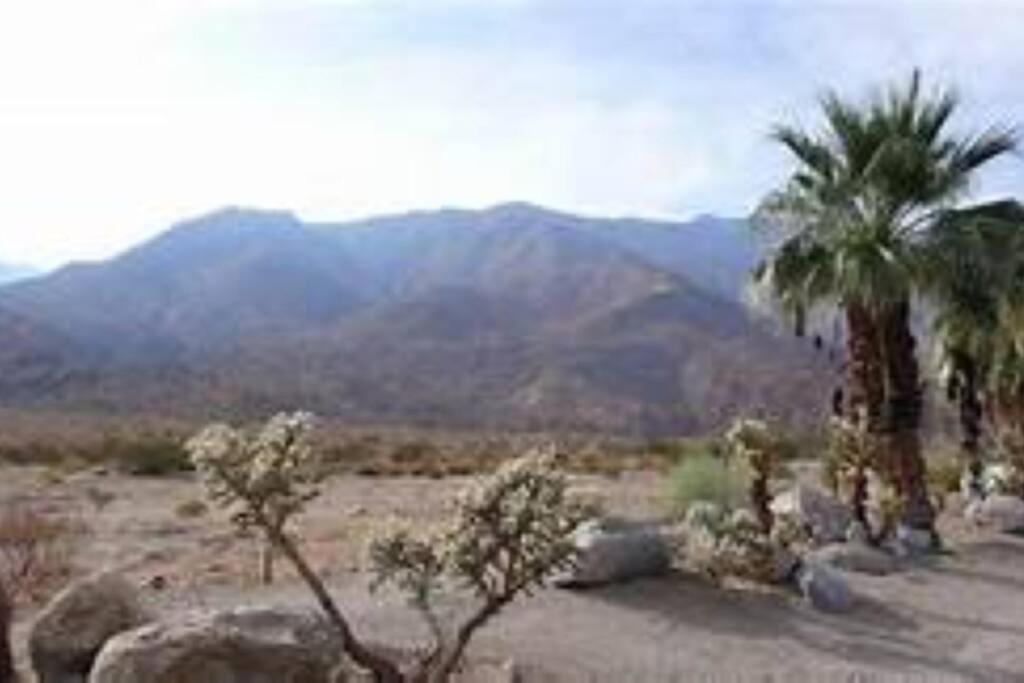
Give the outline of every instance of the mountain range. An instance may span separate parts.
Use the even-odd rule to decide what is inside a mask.
[[[39,274],[37,270],[32,267],[2,262],[0,262],[0,285],[11,282],[27,278]]]
[[[0,405],[57,407],[129,414],[140,411],[206,418],[255,418],[277,409],[301,407],[352,422],[499,429],[562,429],[651,435],[701,433],[740,411],[800,421],[820,408],[825,367],[811,352],[753,320],[739,301],[759,246],[744,221],[703,216],[689,223],[587,218],[515,202],[479,211],[446,209],[340,223],[306,223],[289,212],[227,209],[186,221],[106,262],[72,264],[48,275],[0,286]]]

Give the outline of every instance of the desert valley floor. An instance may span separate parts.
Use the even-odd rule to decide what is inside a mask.
[[[793,594],[739,588],[720,590],[685,574],[575,592],[547,589],[514,605],[506,616],[487,627],[472,647],[477,656],[514,659],[527,681],[820,680],[1019,681],[1024,672],[1024,539],[966,528],[952,506],[943,521],[949,553],[887,577],[848,575],[860,602],[852,614],[828,615],[814,611]],[[5,468],[0,479],[0,501],[18,501],[80,520],[83,529],[74,555],[76,574],[117,566],[137,582],[157,610],[170,611],[241,604],[312,603],[305,590],[284,570],[273,587],[261,587],[255,579],[256,549],[253,539],[239,538],[217,509],[195,517],[181,512],[200,496],[199,485],[189,478],[144,479],[88,470],[58,478],[39,468]],[[385,641],[412,641],[422,634],[419,623],[396,594],[368,594],[360,560],[368,533],[395,518],[416,524],[443,515],[444,503],[460,479],[336,477],[302,520],[302,535],[313,560],[360,631]],[[661,510],[659,474],[633,473],[614,478],[582,476],[578,486],[600,498],[611,512],[635,516],[656,516]],[[19,643],[36,606],[21,607],[15,633]]]

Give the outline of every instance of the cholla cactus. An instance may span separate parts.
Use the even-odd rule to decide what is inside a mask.
[[[877,466],[880,455],[880,444],[878,438],[867,429],[867,419],[851,419],[834,415],[829,422],[829,456],[830,465],[836,477],[837,488],[847,491],[849,501],[855,520],[866,529],[871,530],[867,514],[868,484],[868,471],[873,467]]]
[[[747,461],[753,474],[749,492],[751,506],[755,513],[762,532],[766,534],[770,533],[773,522],[773,514],[770,507],[771,497],[769,488],[770,480],[778,465],[780,447],[778,438],[763,421],[750,419],[737,419],[730,427],[725,436],[725,441],[732,456]]]
[[[284,534],[286,525],[292,517],[301,512],[307,503],[318,495],[317,485],[319,474],[310,443],[313,419],[310,413],[275,414],[257,433],[248,434],[223,424],[209,425],[186,443],[186,448],[213,501],[230,511],[234,522],[244,528],[256,526],[272,530],[274,534]],[[273,580],[273,545],[267,543],[261,552],[261,578],[266,584]]]
[[[774,543],[772,537],[763,533],[758,518],[748,511],[740,509],[728,514],[711,514],[688,515],[685,530],[685,559],[692,568],[716,580],[729,576],[769,583],[775,581],[775,558],[780,547]]]
[[[237,525],[262,529],[269,542],[291,561],[338,632],[346,654],[383,683],[446,681],[454,670],[472,635],[517,596],[540,584],[556,570],[572,563],[577,553],[572,534],[594,511],[570,494],[568,478],[557,467],[553,450],[535,451],[504,465],[493,476],[482,478],[456,498],[452,521],[431,537],[420,539],[400,530],[373,540],[370,553],[376,576],[374,587],[390,582],[408,594],[411,602],[428,622],[435,642],[431,651],[412,672],[403,672],[394,662],[365,646],[354,634],[318,575],[313,571],[285,527],[318,493],[318,465],[309,441],[313,418],[305,413],[276,415],[256,434],[247,434],[224,425],[209,425],[186,445],[212,499],[230,511]],[[432,600],[444,580],[452,580],[474,593],[479,604],[450,636],[433,610]]]
[[[231,513],[232,520],[242,528],[259,528],[264,534],[268,543],[286,556],[315,595],[322,609],[339,634],[343,649],[360,665],[373,672],[376,680],[397,683],[403,680],[401,673],[393,663],[369,649],[358,640],[317,574],[311,568],[287,529],[287,523],[320,493],[317,487],[319,471],[309,440],[313,424],[312,416],[307,412],[274,415],[257,433],[246,433],[222,424],[209,425],[187,442],[186,447],[211,499]]]
[[[495,474],[478,480],[455,499],[453,519],[430,539],[417,540],[402,530],[372,542],[370,553],[379,584],[392,582],[409,594],[412,604],[425,616],[435,638],[434,647],[424,662],[426,680],[447,680],[473,633],[519,595],[540,584],[556,570],[573,564],[577,551],[572,534],[595,510],[570,494],[568,479],[557,467],[553,450],[538,450],[503,465]],[[474,593],[479,603],[451,635],[444,632],[431,609],[429,600],[444,578]]]

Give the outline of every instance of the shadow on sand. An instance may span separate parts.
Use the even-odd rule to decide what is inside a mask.
[[[818,612],[802,601],[797,593],[722,589],[691,575],[679,573],[663,578],[641,580],[626,584],[587,591],[581,595],[626,609],[644,611],[669,624],[757,640],[788,640],[810,650],[866,670],[882,670],[896,674],[976,681],[1021,681],[1021,672],[1008,670],[991,663],[956,661],[941,642],[933,642],[930,630],[921,627],[930,620],[959,629],[986,630],[1021,638],[1020,646],[1024,648],[1024,630],[914,610],[898,609],[872,598],[860,596],[854,611],[841,615]],[[939,562],[923,571],[950,572]]]

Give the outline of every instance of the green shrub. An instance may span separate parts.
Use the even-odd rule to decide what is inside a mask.
[[[713,503],[727,509],[742,505],[747,497],[745,472],[724,459],[707,452],[693,455],[681,460],[672,471],[669,478],[669,496],[674,514],[683,515],[691,504],[697,501]]]
[[[166,436],[143,436],[129,440],[111,439],[106,442],[107,457],[121,472],[135,476],[148,476],[153,477],[166,476],[191,471],[193,467],[188,454],[179,440]]]

